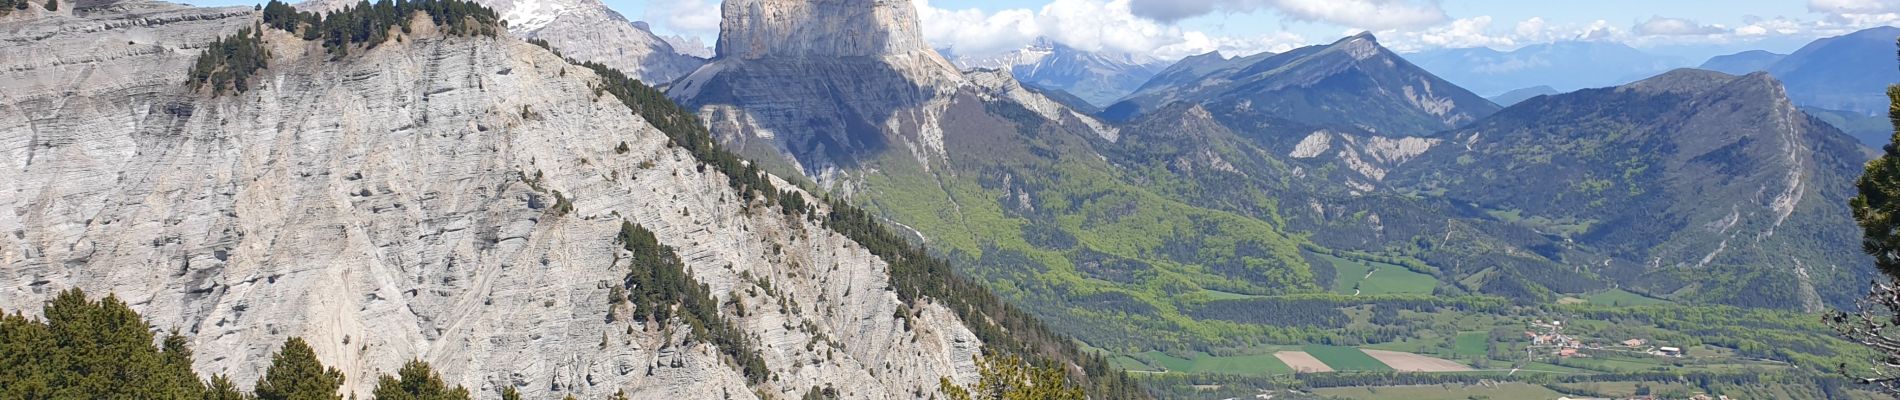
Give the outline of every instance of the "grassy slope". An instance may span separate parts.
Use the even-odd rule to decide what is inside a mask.
[[[1055,156],[1027,154],[996,156],[982,164],[963,165],[961,169],[998,171],[982,174],[944,172],[944,167],[927,171],[907,154],[892,153],[878,163],[880,172],[863,177],[868,207],[921,234],[933,250],[976,262],[973,269],[993,290],[1028,307],[1094,345],[1125,350],[1222,341],[1234,336],[1256,334],[1271,327],[1197,321],[1183,315],[1180,306],[1224,296],[1319,292],[1304,261],[1297,256],[1301,239],[1284,234],[1267,222],[1230,213],[1191,206],[1125,182],[1104,160],[1057,151]],[[1052,227],[1073,238],[1072,247],[1030,242],[1024,231],[1029,226]],[[1006,140],[1033,140],[1028,146],[1075,146],[1060,139],[1026,135]],[[1004,191],[992,178],[1007,174],[1016,195]],[[1241,246],[1263,247],[1257,255],[1238,255]],[[1030,210],[1022,209],[1021,193],[1027,193]],[[1188,259],[1169,255],[1181,253],[1184,241]],[[1224,271],[1208,264],[1232,266]],[[1071,260],[1091,258],[1081,265]]]
[[[1399,265],[1369,261],[1347,259],[1325,254],[1313,255],[1331,263],[1337,272],[1332,288],[1334,292],[1344,294],[1376,295],[1383,294],[1430,294],[1438,283],[1437,279],[1429,275],[1416,272]]]
[[[1619,289],[1610,290],[1588,294],[1582,298],[1592,304],[1608,306],[1640,306],[1673,304],[1671,301],[1649,297]]]

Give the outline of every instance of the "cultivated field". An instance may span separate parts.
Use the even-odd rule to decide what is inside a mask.
[[[1294,370],[1300,372],[1330,372],[1334,371],[1331,367],[1321,361],[1308,353],[1301,351],[1282,351],[1274,354],[1275,357]]]
[[[1390,371],[1393,369],[1357,348],[1340,346],[1318,345],[1309,345],[1302,348],[1307,354],[1321,361],[1334,370],[1351,371]]]
[[[1198,352],[1192,354],[1185,358],[1155,351],[1138,354],[1141,359],[1146,359],[1159,366],[1166,372],[1201,373],[1215,373],[1239,375],[1266,375],[1290,373],[1295,371],[1271,355],[1214,356]],[[1131,357],[1131,361],[1140,361]]]
[[[1380,400],[1461,400],[1482,398],[1499,399],[1515,399],[1532,400],[1561,398],[1565,395],[1542,386],[1520,383],[1505,383],[1488,385],[1431,385],[1328,388],[1314,390],[1315,394],[1344,398]]]
[[[1461,363],[1438,358],[1403,352],[1367,349],[1362,351],[1367,355],[1374,358],[1397,371],[1408,372],[1445,372],[1472,371],[1470,367]]]

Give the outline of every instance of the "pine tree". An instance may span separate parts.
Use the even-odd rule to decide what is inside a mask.
[[[182,337],[175,335],[166,338],[163,349],[153,346],[154,336],[140,316],[112,295],[95,302],[89,301],[81,290],[72,289],[60,293],[44,307],[44,323],[15,315],[0,315],[0,398],[194,398],[202,392],[201,384],[189,369],[191,355]]]
[[[251,400],[256,398],[244,393],[237,388],[236,384],[227,377],[222,375],[215,375],[206,384],[206,390],[201,398],[204,400]]]
[[[1860,193],[1850,203],[1855,219],[1863,230],[1863,250],[1874,257],[1876,268],[1891,276],[1900,276],[1900,144],[1890,143],[1883,147],[1883,154],[1866,165],[1864,175],[1856,182]],[[1893,104],[1890,108],[1889,118],[1895,125],[1894,140],[1900,141],[1900,86],[1890,86],[1887,92]]]
[[[280,350],[273,356],[271,365],[255,385],[256,397],[261,400],[342,400],[338,392],[344,379],[340,371],[334,368],[326,368],[320,363],[313,349],[301,338],[293,337],[288,339]]]
[[[19,399],[51,397],[53,392],[53,375],[57,370],[56,362],[61,358],[52,334],[45,324],[16,314],[7,314],[0,310],[0,398]]]
[[[519,392],[514,388],[515,387],[510,386],[508,387],[504,387],[501,392],[501,400],[521,400],[522,398]]]
[[[405,364],[399,371],[396,377],[384,375],[379,378],[378,384],[372,393],[374,398],[381,400],[466,400],[470,398],[469,391],[459,386],[451,387],[442,380],[440,376],[433,372],[428,364],[419,360],[414,360]]]
[[[1891,85],[1886,89],[1890,101],[1889,118],[1894,127],[1892,141],[1884,147],[1882,155],[1867,164],[1863,176],[1855,183],[1860,193],[1849,202],[1854,218],[1863,231],[1863,251],[1873,257],[1876,268],[1887,275],[1887,280],[1876,282],[1869,295],[1860,302],[1857,313],[1834,312],[1827,316],[1826,322],[1844,337],[1875,349],[1881,358],[1870,371],[1851,371],[1843,364],[1840,372],[1864,384],[1874,385],[1888,394],[1900,394],[1900,85]]]

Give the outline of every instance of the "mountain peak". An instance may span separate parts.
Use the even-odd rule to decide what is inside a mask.
[[[1358,34],[1340,39],[1328,47],[1332,49],[1340,49],[1357,60],[1365,60],[1375,57],[1384,52],[1382,46],[1377,42],[1377,38],[1371,32],[1362,32]]]
[[[723,18],[716,51],[720,58],[756,59],[771,56],[844,57],[871,57],[931,50],[921,36],[916,10],[909,0],[729,0],[722,5]]]
[[[1179,61],[1180,64],[1191,64],[1200,62],[1215,61],[1223,61],[1228,59],[1217,50],[1202,54],[1189,56]]]
[[[1371,33],[1360,33],[1323,46],[1310,46],[1278,54],[1258,55],[1217,62],[1201,61],[1179,63],[1135,93],[1103,111],[1107,119],[1125,121],[1181,101],[1202,103],[1210,111],[1243,124],[1267,124],[1270,118],[1283,118],[1302,125],[1390,136],[1422,135],[1454,127],[1497,111],[1496,105],[1413,65],[1379,44]],[[1303,135],[1312,129],[1300,128],[1285,131]],[[1364,110],[1382,110],[1371,114]]]
[[[1656,76],[1619,87],[1619,89],[1650,93],[1698,93],[1710,90],[1730,83],[1736,80],[1736,76],[1721,72],[1688,68],[1679,68]],[[1758,72],[1746,75],[1772,81],[1765,73]]]

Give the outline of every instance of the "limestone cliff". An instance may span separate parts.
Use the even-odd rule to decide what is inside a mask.
[[[476,3],[496,10],[507,23],[509,33],[521,38],[545,40],[564,55],[578,60],[602,63],[654,85],[662,85],[690,73],[706,60],[684,54],[642,24],[632,22],[599,0],[471,0]],[[356,5],[360,0],[309,0],[298,5],[303,10],[333,10]]]
[[[511,385],[533,399],[571,394],[594,399],[623,389],[636,398],[753,398],[755,389],[789,398],[829,382],[850,398],[894,398],[934,392],[939,377],[973,380],[971,357],[982,345],[952,312],[937,304],[918,307],[914,326],[892,315],[906,309],[890,288],[889,265],[834,231],[742,201],[721,176],[613,98],[594,91],[601,78],[536,46],[508,38],[447,38],[423,29],[334,62],[316,45],[273,30],[265,37],[274,57],[249,92],[218,97],[186,91],[185,71],[203,46],[258,19],[248,8],[195,9],[157,2],[91,4],[69,13],[0,20],[0,90],[0,254],[0,309],[33,310],[64,287],[117,293],[162,329],[177,328],[191,338],[199,372],[228,374],[248,387],[286,336],[306,337],[326,363],[343,368],[351,393],[366,394],[376,377],[413,358],[428,361],[453,382],[485,395]],[[754,340],[776,379],[752,388],[706,344],[689,344],[680,326],[647,326],[608,319],[610,287],[620,284],[628,268],[614,234],[624,219],[656,231],[662,244],[676,248],[694,276],[728,307],[724,311]],[[571,212],[553,205],[569,199]]]
[[[961,72],[921,39],[914,6],[908,0],[732,0],[723,4],[724,17],[716,59],[670,87],[668,95],[697,110],[722,142],[754,159],[783,161],[782,170],[802,172],[824,185],[849,188],[853,177],[877,169],[872,165],[886,158],[919,165],[926,171],[941,167],[946,157],[945,138],[973,130],[991,130],[995,126],[947,116],[961,102],[981,111],[984,102],[1020,103],[1040,116],[1112,142],[1116,134],[1112,128],[1025,88],[1007,74],[991,71]]]

